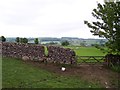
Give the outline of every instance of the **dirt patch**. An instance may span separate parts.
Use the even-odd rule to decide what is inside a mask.
[[[24,63],[30,64],[36,67],[40,67],[41,68],[57,74],[62,75],[76,76],[82,78],[80,79],[88,80],[90,82],[95,82],[100,83],[103,87],[108,88],[113,88],[120,87],[117,83],[118,79],[118,76],[120,76],[120,73],[114,72],[100,64],[99,65],[95,65],[83,64],[75,66],[66,66],[65,65],[66,69],[63,73],[62,69],[61,71],[62,65],[54,64],[50,63],[48,64],[37,62],[28,61]]]

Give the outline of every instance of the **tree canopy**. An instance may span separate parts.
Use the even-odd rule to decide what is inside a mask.
[[[19,39],[19,42],[22,43],[28,43],[28,39],[26,38],[16,38],[16,40]]]
[[[18,37],[16,37],[16,42],[19,43],[20,42],[20,38]]]
[[[34,40],[35,44],[39,44],[39,42],[38,38],[34,38],[36,39]]]
[[[0,37],[1,40],[0,41],[5,42],[6,40],[7,39],[3,36]]]
[[[68,41],[64,41],[60,44],[62,44],[62,46],[68,46],[70,43]]]
[[[93,33],[93,35],[96,35],[100,37],[106,38],[109,41],[106,44],[106,45],[108,48],[108,53],[115,54],[120,54],[120,2],[105,2],[103,5],[99,3],[98,4],[96,9],[93,9],[92,15],[94,15],[92,16],[96,18],[96,19],[95,23],[94,21],[92,22],[84,21],[85,25],[86,23],[88,27],[91,28],[91,33]]]

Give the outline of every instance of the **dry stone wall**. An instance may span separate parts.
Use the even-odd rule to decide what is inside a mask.
[[[43,60],[44,56],[45,58],[44,50],[44,46],[35,45],[29,44],[25,44],[11,43],[2,43],[2,55],[5,56],[9,57],[20,58],[21,60],[21,58],[25,60]]]
[[[47,46],[48,54],[48,56],[45,55],[45,47],[41,45],[30,44],[10,43],[1,43],[0,45],[2,44],[2,56],[8,57],[19,58],[25,60],[41,61],[44,61],[56,63],[60,63],[63,64],[61,63],[68,64],[75,64],[76,62],[75,56],[75,52],[74,51],[70,49],[66,49],[61,47],[53,46]]]
[[[76,62],[75,56],[75,52],[72,50],[68,48],[65,49],[65,48],[54,46],[49,46],[47,47],[48,53],[48,59],[46,59],[50,62],[58,63],[71,64],[75,64]]]
[[[120,65],[120,55],[116,55],[108,54],[105,56],[105,61],[109,67],[110,66],[112,62],[113,65]]]

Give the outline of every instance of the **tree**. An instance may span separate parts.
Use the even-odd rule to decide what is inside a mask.
[[[23,43],[23,38],[20,38],[20,43]]]
[[[18,43],[20,42],[20,38],[18,36],[16,39],[17,44]]]
[[[91,32],[92,33],[94,34],[92,35],[96,35],[100,37],[106,38],[109,41],[106,44],[106,45],[108,48],[108,53],[115,54],[120,54],[120,2],[115,2],[116,1],[112,2],[106,2],[102,5],[99,3],[98,2],[97,9],[93,9],[92,15],[98,20],[95,22],[89,23],[88,21],[84,21],[85,25],[86,23],[88,27],[92,29]]]
[[[22,43],[28,43],[28,39],[26,38],[19,38],[19,42]]]
[[[27,38],[23,38],[23,43],[28,43],[28,39]]]
[[[34,38],[36,39],[34,40],[35,44],[39,44],[39,42],[38,38]]]
[[[6,41],[6,38],[3,36],[1,36],[1,41],[4,42]]]
[[[60,44],[62,44],[62,46],[68,46],[69,44],[69,42],[68,41],[64,41]]]

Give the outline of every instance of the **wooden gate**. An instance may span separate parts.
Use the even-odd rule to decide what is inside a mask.
[[[97,63],[102,64],[103,64],[105,59],[105,56],[76,56],[77,62],[77,64],[87,63],[88,64],[99,64]]]

